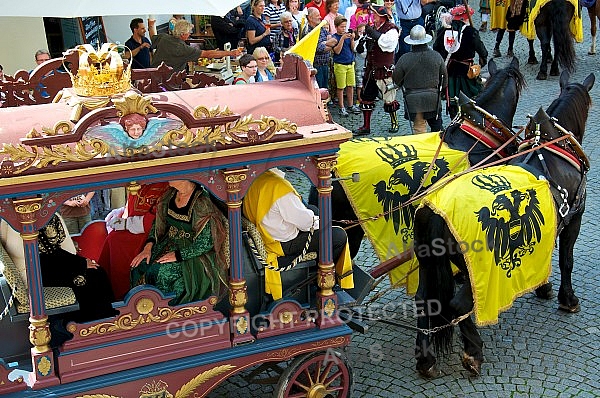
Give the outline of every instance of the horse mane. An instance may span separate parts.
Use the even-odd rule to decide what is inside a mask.
[[[582,84],[576,83],[572,83],[564,88],[560,96],[551,103],[546,112],[548,115],[557,119],[559,124],[572,132],[580,143],[582,142],[589,110],[592,101],[588,91]]]
[[[518,93],[520,94],[527,85],[524,75],[521,72],[518,67],[514,67],[511,63],[507,68],[500,69],[487,81],[482,91],[476,98],[476,102],[484,102],[492,97],[495,97],[497,92],[501,89],[505,82],[511,77],[515,80]]]

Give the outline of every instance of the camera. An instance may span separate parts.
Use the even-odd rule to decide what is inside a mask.
[[[354,33],[353,30],[354,29],[348,29],[347,33],[352,33],[350,34]]]

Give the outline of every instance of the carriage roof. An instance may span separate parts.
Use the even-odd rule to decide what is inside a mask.
[[[278,80],[263,84],[213,87],[145,95],[131,91],[124,95],[110,98],[80,97],[70,88],[63,90],[62,97],[57,103],[0,109],[0,135],[2,143],[0,149],[0,198],[31,195],[58,190],[91,190],[132,181],[167,179],[195,172],[235,168],[255,164],[265,164],[269,167],[285,163],[285,158],[336,152],[340,142],[347,140],[351,135],[341,126],[328,122],[321,96],[305,63],[297,57],[288,57]],[[119,117],[128,112],[146,114],[148,119],[179,121],[180,127],[168,129],[152,143],[138,148],[127,148],[113,140],[89,136],[90,131],[107,126],[118,126]],[[218,196],[224,199],[224,193],[214,192]]]

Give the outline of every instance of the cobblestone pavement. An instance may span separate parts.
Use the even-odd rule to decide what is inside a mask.
[[[371,323],[367,334],[355,333],[347,352],[354,371],[354,397],[548,397],[589,397],[600,396],[600,256],[596,246],[600,222],[600,178],[597,164],[600,160],[600,116],[598,112],[600,81],[596,83],[590,94],[595,102],[590,113],[583,146],[590,158],[592,168],[588,175],[588,191],[587,204],[580,235],[576,245],[573,278],[574,289],[581,302],[581,313],[567,314],[558,311],[556,299],[545,301],[528,294],[516,300],[512,308],[502,314],[497,325],[480,328],[484,344],[485,361],[479,378],[470,377],[460,364],[460,346],[457,336],[453,352],[446,358],[440,359],[441,377],[433,380],[424,380],[415,372],[415,361],[412,357],[415,335],[413,331],[380,323]],[[522,94],[514,121],[518,125],[526,124],[526,115],[535,113],[540,106],[546,108],[559,93],[558,77],[551,77],[546,81],[535,80],[539,65],[527,65],[527,41],[518,34],[515,46],[515,56],[519,58],[528,86]],[[591,72],[600,80],[600,54],[593,56],[587,54],[589,47],[589,20],[584,9],[584,43],[576,44],[577,60],[576,71],[571,80],[581,82]],[[210,396],[224,397],[270,396],[273,386],[247,385],[240,376],[221,386]],[[376,301],[378,306],[391,305],[410,314],[412,303],[403,290],[393,290]],[[376,258],[368,241],[364,241],[356,261],[367,270],[376,265]],[[380,102],[374,115],[374,135],[385,135],[389,124],[388,115],[382,113]],[[330,107],[334,119],[349,129],[356,129],[362,122],[361,115],[338,118],[338,107]],[[561,280],[556,258],[551,279],[556,294]],[[482,37],[491,55],[495,40],[495,33],[485,32]],[[403,317],[403,311],[397,310],[397,320],[412,325],[416,324],[411,316]],[[410,134],[410,128],[406,121],[401,120],[400,134]],[[509,57],[496,58],[499,68],[509,63]],[[506,54],[507,42],[507,36],[501,46],[502,54]],[[536,55],[541,59],[539,44],[536,40]],[[386,289],[387,285],[382,282],[376,291]],[[477,13],[473,24],[479,26]]]

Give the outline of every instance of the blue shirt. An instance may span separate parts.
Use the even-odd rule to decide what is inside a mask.
[[[338,13],[345,15],[345,13],[346,9],[352,5],[352,1],[350,0],[340,0],[339,2],[339,6]]]
[[[420,18],[422,11],[420,0],[395,0],[396,9],[397,13],[399,19],[408,19],[410,20]]]
[[[150,48],[141,48],[137,55],[133,56],[132,63],[132,69],[141,69],[150,68]],[[140,43],[134,40],[133,36],[125,42],[125,46],[129,48],[132,51],[137,48],[140,47]],[[150,40],[145,37],[142,37],[142,43],[148,43],[150,46],[151,44]]]
[[[266,30],[263,20],[257,18],[252,14],[246,21],[246,31],[255,31],[255,37],[262,35]],[[267,35],[258,42],[252,45],[248,43],[247,47],[248,53],[252,53],[256,47],[265,47],[269,51],[271,46],[271,42],[270,35]]]
[[[338,64],[349,65],[354,61],[354,53],[351,47],[351,39],[344,40],[342,48],[339,54],[336,54],[335,51],[332,51],[333,57],[333,62]],[[341,35],[336,33],[332,35],[337,41],[341,40]]]

